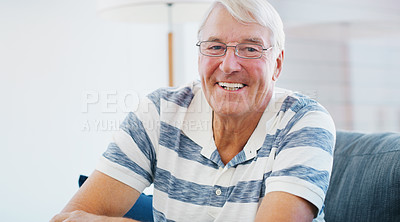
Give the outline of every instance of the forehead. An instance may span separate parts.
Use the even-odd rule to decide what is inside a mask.
[[[201,40],[216,41],[221,41],[226,43],[233,42],[253,42],[258,43],[264,45],[270,45],[270,33],[269,29],[256,23],[244,23],[239,21],[230,14],[226,8],[218,4],[212,11],[206,21],[204,25],[203,29],[201,33]]]

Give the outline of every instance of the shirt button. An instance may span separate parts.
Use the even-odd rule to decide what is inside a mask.
[[[221,189],[217,188],[219,189],[216,189],[215,194],[218,196],[220,196],[222,192]]]

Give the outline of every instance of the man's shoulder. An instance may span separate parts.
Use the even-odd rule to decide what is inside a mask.
[[[188,107],[194,96],[199,90],[201,90],[200,82],[198,81],[194,81],[183,85],[179,87],[166,87],[160,88],[154,91],[147,95],[147,98],[151,100],[154,104],[159,105],[162,99],[163,100],[169,102],[171,102],[182,107]]]
[[[323,112],[327,112],[325,108],[319,103],[316,100],[316,98],[311,98],[316,95],[306,95],[299,92],[292,91],[280,88],[277,88],[276,92],[275,92],[281,101],[280,112],[284,112],[285,113],[290,112],[294,113],[305,112],[309,111],[318,110]]]

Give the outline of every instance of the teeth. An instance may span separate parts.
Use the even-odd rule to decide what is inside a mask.
[[[238,83],[230,83],[220,82],[217,84],[227,90],[232,91],[238,90],[244,87],[244,84]]]

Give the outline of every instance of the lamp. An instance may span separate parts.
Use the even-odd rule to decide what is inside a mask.
[[[169,86],[174,86],[173,63],[173,33],[172,26],[173,22],[184,22],[197,21],[202,17],[212,1],[213,0],[97,0],[97,10],[101,17],[115,21],[126,22],[143,23],[148,22],[157,23],[168,20],[168,48]],[[172,10],[176,11],[173,14]]]

